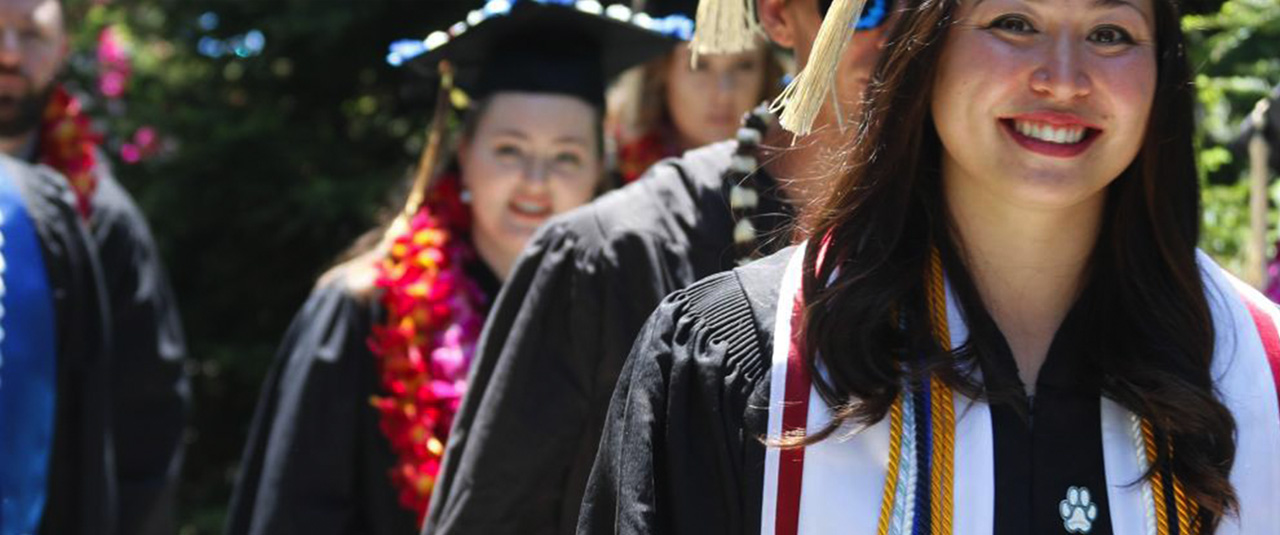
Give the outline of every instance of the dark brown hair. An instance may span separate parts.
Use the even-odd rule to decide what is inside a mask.
[[[960,0],[906,0],[868,89],[857,142],[850,153],[850,171],[833,181],[825,203],[806,217],[811,236],[831,238],[822,266],[817,265],[818,246],[807,249],[803,284],[806,306],[802,335],[816,390],[835,411],[837,419],[826,431],[804,439],[805,444],[823,439],[845,421],[871,423],[883,419],[905,381],[935,373],[959,392],[997,404],[1022,402],[1022,391],[1001,391],[962,372],[989,362],[999,335],[972,283],[941,192],[940,158],[942,147],[930,111],[933,84],[946,35]],[[1100,236],[1091,257],[1081,305],[1089,308],[1085,323],[1088,360],[1101,371],[1103,395],[1152,422],[1159,436],[1175,447],[1172,459],[1164,447],[1153,467],[1168,466],[1200,507],[1207,532],[1236,507],[1235,493],[1228,478],[1235,453],[1235,422],[1229,410],[1216,398],[1210,371],[1215,336],[1195,254],[1200,222],[1199,192],[1193,152],[1193,86],[1174,0],[1155,0],[1157,84],[1146,136],[1134,162],[1109,185]],[[947,353],[934,343],[924,284],[931,247],[937,247],[971,330],[968,344]],[[902,367],[903,354],[926,354],[921,366]],[[905,327],[893,318],[908,317]],[[820,359],[825,373],[815,373]]]

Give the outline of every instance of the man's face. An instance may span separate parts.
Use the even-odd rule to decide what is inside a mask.
[[[0,136],[14,136],[29,132],[37,126],[54,79],[66,56],[66,42],[61,5],[57,0],[0,0]]]
[[[887,20],[876,28],[857,30],[841,56],[836,75],[836,91],[846,123],[857,118],[863,93],[880,55],[888,27],[892,20]],[[820,0],[759,0],[761,9],[767,18],[771,3],[777,20],[787,28],[781,32],[766,21],[765,29],[775,43],[794,50],[798,70],[807,65],[814,42],[822,23],[822,16],[819,6]],[[814,123],[815,130],[833,125],[834,118],[832,105],[825,105]]]

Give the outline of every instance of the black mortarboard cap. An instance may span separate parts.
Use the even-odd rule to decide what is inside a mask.
[[[663,17],[671,15],[680,15],[692,19],[696,17],[698,5],[698,0],[635,0],[633,4],[633,8],[639,11],[643,11],[652,17]]]
[[[644,28],[629,10],[605,9],[594,0],[493,0],[446,31],[433,33],[422,41],[403,41],[393,44],[388,60],[392,65],[407,64],[429,75],[433,75],[439,62],[447,59],[456,69],[456,83],[474,98],[482,98],[500,91],[513,91],[560,94],[577,97],[602,107],[607,81],[623,71],[668,51],[676,42],[672,37]]]

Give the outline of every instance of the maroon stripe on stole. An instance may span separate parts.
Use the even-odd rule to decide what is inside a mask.
[[[791,318],[791,335],[789,345],[782,422],[783,437],[788,437],[807,430],[807,421],[811,380],[808,369],[804,364],[803,339],[803,291],[798,291],[795,297]],[[796,447],[783,449],[779,453],[777,505],[775,528],[775,535],[797,535],[805,448]]]
[[[1277,397],[1278,404],[1280,404],[1280,337],[1274,322],[1259,305],[1253,302],[1249,296],[1241,295],[1251,315],[1260,335],[1271,371]]]
[[[791,329],[787,359],[782,426],[783,437],[788,437],[807,432],[807,421],[812,380],[804,359],[804,303],[803,276],[793,299],[793,306],[790,319]],[[774,535],[798,535],[798,530],[805,447],[783,448],[779,454],[778,483]],[[830,246],[833,233],[829,232],[821,239],[814,269],[819,272]]]

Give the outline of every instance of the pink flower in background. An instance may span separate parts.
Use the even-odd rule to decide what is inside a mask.
[[[113,99],[119,98],[123,95],[125,87],[127,83],[127,77],[121,73],[113,71],[102,72],[99,81],[99,91],[108,98]]]
[[[1280,303],[1280,241],[1276,243],[1277,251],[1277,256],[1270,261],[1267,266],[1267,278],[1268,282],[1264,290],[1264,294],[1273,302]]]
[[[109,99],[117,99],[121,97],[127,88],[129,79],[131,75],[131,66],[128,50],[123,38],[113,26],[108,26],[101,31],[98,38],[97,58],[101,74],[98,83],[100,92]]]
[[[156,153],[160,149],[159,137],[155,129],[150,126],[142,126],[134,133],[132,141],[123,143],[120,149],[120,155],[123,161],[127,163],[137,163],[146,158]]]
[[[128,60],[127,54],[119,39],[116,31],[113,26],[108,26],[101,31],[99,35],[99,44],[97,53],[99,63],[106,65],[114,65],[127,64]]]
[[[120,152],[122,160],[128,163],[138,163],[141,159],[141,152],[137,146],[131,143],[126,143],[121,146]]]
[[[142,126],[134,133],[134,142],[145,150],[150,150],[155,148],[158,139],[157,134],[154,128],[149,126]]]

